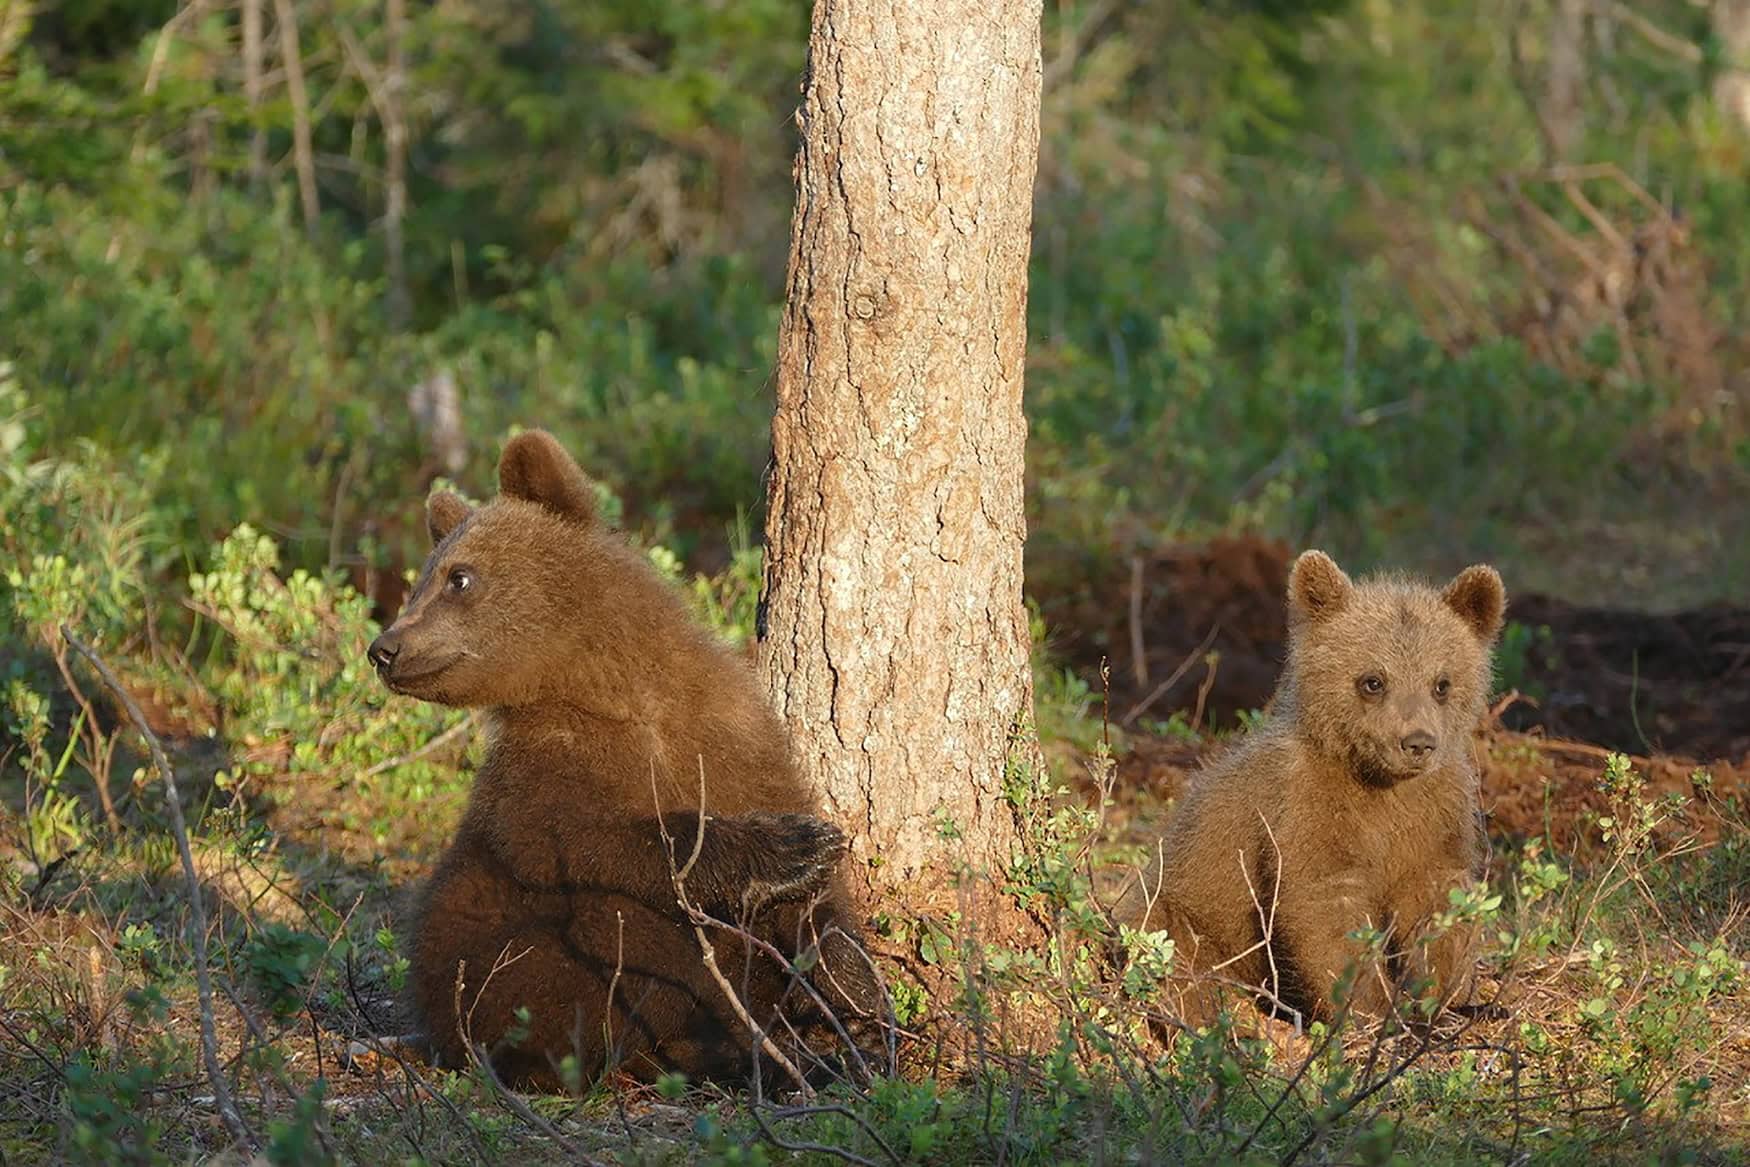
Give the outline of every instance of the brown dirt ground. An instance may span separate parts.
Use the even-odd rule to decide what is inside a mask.
[[[1546,834],[1556,850],[1587,849],[1599,840],[1593,820],[1607,805],[1597,782],[1610,750],[1626,752],[1646,779],[1648,796],[1695,793],[1690,776],[1701,766],[1713,776],[1712,797],[1750,796],[1750,609],[1719,605],[1666,615],[1580,606],[1541,594],[1511,595],[1508,619],[1524,627],[1509,633],[1502,672],[1518,688],[1501,701],[1478,744],[1484,775],[1484,802],[1495,832],[1520,838]],[[1111,720],[1126,732],[1118,748],[1114,795],[1123,835],[1145,835],[1190,774],[1218,745],[1198,745],[1149,733],[1148,722],[1179,712],[1195,727],[1231,728],[1237,712],[1265,706],[1282,664],[1286,631],[1282,599],[1293,552],[1283,543],[1240,537],[1159,547],[1092,586],[1060,617],[1058,626],[1074,629],[1058,646],[1084,677],[1097,686],[1102,656],[1110,660]]]

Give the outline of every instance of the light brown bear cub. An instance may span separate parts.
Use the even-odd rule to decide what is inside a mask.
[[[754,1041],[704,964],[693,928],[678,906],[656,808],[683,864],[695,845],[703,769],[706,827],[686,885],[694,904],[722,920],[752,912],[750,930],[789,955],[826,933],[811,982],[846,1020],[868,1015],[878,990],[859,953],[838,933],[851,927],[837,869],[844,837],[824,820],[790,759],[787,738],[745,662],[692,620],[681,599],[640,553],[598,521],[591,483],[550,434],[533,430],[512,438],[501,455],[499,498],[474,509],[449,492],[432,495],[426,508],[434,548],[399,616],[368,649],[389,688],[427,701],[488,710],[489,745],[459,830],[422,892],[410,951],[413,1002],[440,1062],[465,1065],[464,1037],[487,1048],[498,1072],[519,1084],[553,1089],[561,1059],[574,1053],[585,1085],[610,1063],[643,1080],[671,1070],[718,1080],[746,1076]],[[807,1014],[809,998],[768,955],[750,953],[731,933],[709,931],[719,966],[761,1026],[771,1029],[780,1004],[791,1018]]]
[[[1488,849],[1479,814],[1479,777],[1472,740],[1490,693],[1492,647],[1502,625],[1506,596],[1498,572],[1484,564],[1465,569],[1441,590],[1391,576],[1352,581],[1328,555],[1312,549],[1296,559],[1288,584],[1289,657],[1266,720],[1229,754],[1198,775],[1171,819],[1154,865],[1126,889],[1114,912],[1123,923],[1167,931],[1175,941],[1175,970],[1193,978],[1178,995],[1179,1012],[1193,1025],[1212,1019],[1219,979],[1263,989],[1291,1007],[1328,1020],[1336,1011],[1339,978],[1352,977],[1351,1005],[1361,1013],[1380,1014],[1403,982],[1431,977],[1442,1001],[1463,1002],[1472,992],[1475,936],[1458,926],[1428,943],[1430,918],[1449,907],[1449,891],[1484,876]],[[1363,949],[1347,935],[1366,926],[1386,934],[1386,962],[1362,961]]]

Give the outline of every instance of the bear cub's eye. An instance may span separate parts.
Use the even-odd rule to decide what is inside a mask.
[[[1358,691],[1365,697],[1376,697],[1382,695],[1385,691],[1386,686],[1384,678],[1376,673],[1368,673],[1359,678],[1356,683]]]
[[[1444,701],[1448,698],[1451,688],[1451,681],[1445,677],[1441,677],[1436,680],[1433,689],[1433,694],[1437,701]]]
[[[448,574],[447,585],[449,589],[456,592],[466,591],[474,582],[474,578],[471,572],[464,568],[455,568]]]

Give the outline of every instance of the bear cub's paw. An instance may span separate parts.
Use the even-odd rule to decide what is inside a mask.
[[[805,898],[824,889],[848,842],[843,832],[833,823],[804,814],[757,811],[739,816],[759,843],[759,850],[752,858],[751,878],[745,892],[745,903],[758,904]]]

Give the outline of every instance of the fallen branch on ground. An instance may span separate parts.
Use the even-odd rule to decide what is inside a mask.
[[[171,824],[188,888],[193,939],[203,1061],[218,1111],[232,1138],[240,1145],[253,1148],[256,1143],[232,1098],[218,1058],[211,978],[208,963],[206,920],[203,898],[173,771],[161,743],[149,728],[138,705],[96,651],[63,624],[61,633],[66,642],[88,661],[124,707],[147,746],[164,783]]]

